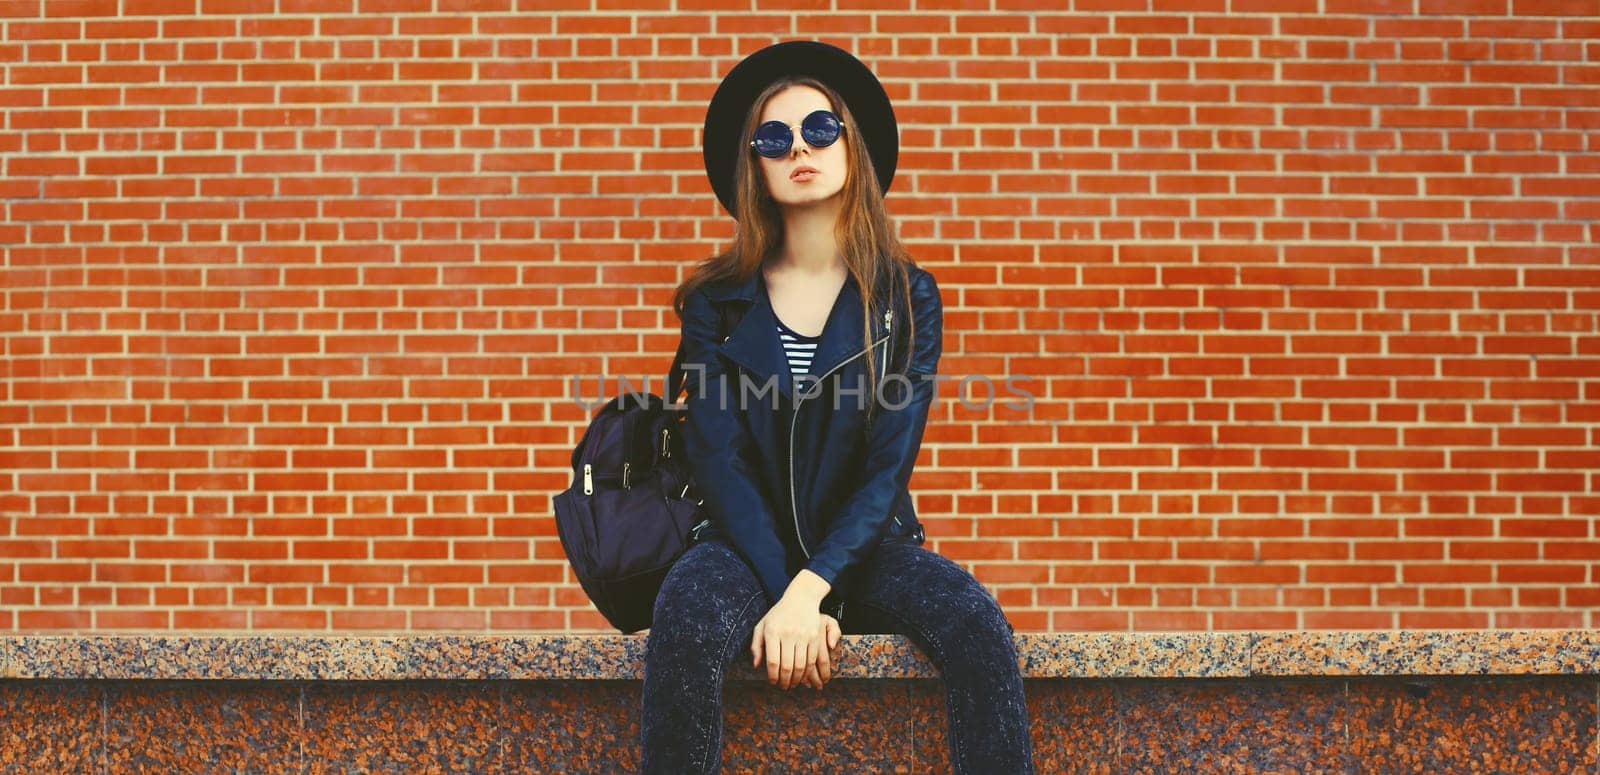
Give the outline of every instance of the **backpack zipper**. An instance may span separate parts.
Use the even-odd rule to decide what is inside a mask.
[[[810,560],[811,555],[805,544],[800,528],[794,474],[794,436],[800,410],[806,396],[802,393],[797,393],[789,431],[788,458],[789,488],[791,499],[791,512],[793,516],[796,539],[804,555]],[[840,368],[866,353],[871,348],[865,348],[821,374],[813,384],[819,385],[830,375]],[[873,348],[888,341],[889,337],[887,334],[872,344]]]
[[[620,482],[624,489],[631,489],[630,475],[631,463],[624,461],[621,474],[594,473],[592,464],[587,463],[583,464],[583,491],[585,495],[592,495],[594,491],[594,480],[598,479],[609,481]]]

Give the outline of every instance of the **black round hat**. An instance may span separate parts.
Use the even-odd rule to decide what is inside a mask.
[[[721,204],[734,218],[734,171],[738,153],[752,153],[740,133],[744,119],[759,93],[780,77],[795,75],[811,76],[831,87],[843,98],[857,124],[846,129],[865,142],[883,193],[887,194],[894,176],[898,152],[898,127],[888,95],[870,69],[848,51],[819,41],[799,40],[778,43],[749,54],[726,74],[708,105],[702,137],[706,173]]]

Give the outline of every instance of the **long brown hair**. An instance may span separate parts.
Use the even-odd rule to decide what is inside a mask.
[[[882,304],[873,289],[888,288],[906,301],[903,308],[909,312],[909,269],[915,264],[895,233],[885,207],[878,178],[865,145],[855,130],[855,119],[840,96],[827,85],[811,77],[791,76],[774,81],[754,100],[739,134],[741,149],[734,170],[737,223],[732,245],[725,251],[700,262],[675,292],[672,306],[681,319],[684,301],[701,284],[716,281],[743,281],[759,270],[764,260],[781,249],[785,235],[780,205],[772,198],[759,164],[755,163],[748,145],[768,100],[785,89],[797,85],[813,87],[824,94],[845,127],[839,141],[847,153],[847,176],[839,194],[845,201],[834,227],[845,265],[861,289],[868,397],[876,396],[878,388],[870,322],[878,318]],[[895,328],[906,324],[910,337],[904,353],[914,352],[915,324],[909,320],[896,322]],[[868,420],[873,416],[878,400],[868,403]]]

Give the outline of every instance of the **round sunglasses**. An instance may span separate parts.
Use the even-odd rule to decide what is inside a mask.
[[[807,115],[799,125],[802,139],[811,147],[820,148],[829,146],[836,142],[844,127],[839,117],[830,110],[820,109]],[[793,126],[773,119],[758,126],[750,143],[757,153],[766,158],[780,158],[790,151],[793,140]]]

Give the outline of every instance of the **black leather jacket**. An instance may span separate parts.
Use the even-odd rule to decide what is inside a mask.
[[[850,275],[829,314],[810,368],[821,380],[796,384],[784,354],[761,271],[738,283],[707,283],[686,297],[682,315],[686,400],[684,449],[710,521],[696,528],[695,542],[718,536],[731,544],[753,569],[772,605],[780,599],[794,575],[807,567],[832,585],[821,610],[834,612],[880,540],[926,541],[907,484],[917,458],[936,386],[933,376],[942,350],[942,303],[933,275],[914,265],[910,270],[910,311],[901,295],[880,291],[879,299],[897,298],[895,308],[885,306],[872,324],[876,369],[896,375],[882,381],[882,400],[869,428],[864,420],[867,403],[860,288]],[[717,341],[718,305],[743,305],[743,314],[724,341]],[[915,352],[907,352],[905,315],[916,316]]]

